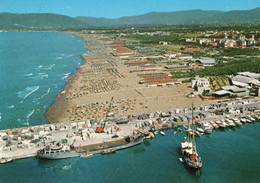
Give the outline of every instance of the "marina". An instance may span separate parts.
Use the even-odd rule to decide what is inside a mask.
[[[186,125],[192,114],[191,108],[184,108],[182,109],[174,109],[167,111],[157,111],[152,113],[117,117],[113,117],[101,119],[92,119],[84,121],[64,123],[54,124],[48,124],[21,128],[2,130],[0,132],[1,143],[0,150],[0,157],[8,159],[17,159],[37,156],[40,158],[55,159],[73,157],[79,156],[87,152],[96,153],[100,153],[104,150],[113,148],[122,149],[144,142],[141,137],[140,140],[128,140],[128,138],[139,138],[132,135],[149,138],[154,137],[154,133],[150,130],[160,130],[161,136],[166,134],[161,130]],[[260,105],[260,101],[257,97],[252,99],[234,100],[207,105],[194,107],[194,123],[198,127],[197,132],[211,134],[213,129],[218,129],[217,126],[233,128],[238,127],[243,118],[247,119],[247,123],[252,123],[255,119],[259,119],[259,114],[254,112],[258,112]],[[216,110],[225,110],[227,114],[219,115],[215,114]],[[55,156],[51,156],[57,152],[61,153],[61,149],[67,155]],[[241,113],[233,115],[232,110],[240,109]],[[181,118],[181,122],[175,122],[174,118]],[[160,117],[166,113],[170,113],[165,117]],[[69,147],[73,144],[73,150]],[[98,129],[102,129],[100,133]]]

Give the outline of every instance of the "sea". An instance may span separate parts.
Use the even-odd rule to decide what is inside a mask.
[[[30,182],[45,183],[102,182],[130,182],[179,182],[183,183],[196,182],[225,183],[236,182],[260,182],[260,122],[255,122],[251,124],[246,123],[239,127],[222,130],[215,130],[209,135],[202,135],[196,139],[198,153],[202,157],[203,165],[201,170],[195,171],[180,161],[180,142],[184,139],[185,133],[182,127],[166,130],[164,137],[158,133],[154,139],[146,139],[142,144],[108,155],[96,155],[86,158],[78,157],[60,160],[40,160],[36,158],[21,159],[5,164],[0,164],[0,183]],[[0,125],[1,129],[43,124],[48,123],[44,114],[59,93],[68,83],[66,79],[76,72],[78,66],[83,63],[79,56],[88,51],[84,47],[85,42],[79,38],[65,33],[41,32],[6,32],[0,34],[0,110],[1,116]]]

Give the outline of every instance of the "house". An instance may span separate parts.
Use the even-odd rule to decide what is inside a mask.
[[[194,90],[198,92],[198,94],[203,94],[205,92],[210,93],[211,89],[210,90],[210,85],[209,80],[205,78],[201,78],[198,76],[196,76],[194,80],[192,80],[191,86]]]
[[[180,53],[176,52],[169,52],[168,54],[169,58],[174,58]]]
[[[235,40],[231,40],[227,39],[224,43],[224,47],[230,48],[231,47],[236,47],[237,44]]]
[[[180,54],[178,58],[183,60],[187,59],[185,60],[191,60],[192,58],[192,56],[190,55],[181,54],[181,56]]]

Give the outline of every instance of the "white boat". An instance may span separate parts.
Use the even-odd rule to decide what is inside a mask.
[[[218,120],[214,122],[221,128],[225,128],[227,126],[220,121]]]
[[[236,125],[233,121],[229,119],[225,119],[225,120],[229,127],[230,126],[231,127],[235,127]]]
[[[239,120],[234,120],[234,123],[239,126],[243,125],[242,124]]]
[[[251,119],[245,118],[248,123],[251,123],[253,121],[249,120]]]
[[[204,130],[203,129],[198,127],[197,130],[198,132],[203,133],[204,133]]]
[[[210,124],[215,128],[219,128],[219,127],[214,121],[210,121]]]
[[[255,119],[253,117],[249,116],[248,115],[248,119],[252,120],[250,121],[255,121]]]
[[[242,123],[246,123],[248,121],[244,118],[240,118],[240,120]]]
[[[92,153],[88,153],[80,155],[80,157],[84,157],[83,158],[92,156],[94,154]]]
[[[211,123],[206,122],[202,123],[201,122],[201,126],[205,133],[212,133],[212,127],[213,129],[212,125],[209,124]]]
[[[166,134],[162,131],[160,131],[160,134],[164,136]]]

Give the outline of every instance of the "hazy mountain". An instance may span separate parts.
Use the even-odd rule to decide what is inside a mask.
[[[115,19],[99,18],[89,17],[78,17],[74,18],[62,15],[52,14],[36,14],[20,14],[4,13],[0,13],[0,29],[57,29],[80,28],[100,27],[111,26],[138,25],[145,25],[168,24],[209,24],[214,23],[218,24],[225,23],[237,23],[260,22],[260,7],[255,9],[249,10],[230,11],[226,12],[220,11],[214,11],[194,10],[171,12],[153,12],[141,15],[135,16],[131,16],[123,17]]]
[[[86,27],[89,25],[88,24],[67,16],[54,14],[45,13],[41,14],[36,13],[28,14],[22,14],[4,13],[0,13],[0,29],[5,29],[3,28],[10,29],[56,29],[75,28]]]
[[[201,24],[208,23],[206,24],[213,23],[237,23],[256,22],[260,22],[260,7],[252,10],[231,11],[227,12],[219,11],[215,11],[193,10],[186,11],[170,12],[153,12],[142,15],[136,16],[120,17],[122,18],[114,19],[96,18],[96,19],[89,17],[76,17],[76,19],[81,21],[86,22],[93,26],[126,25],[134,25],[143,24],[147,25],[152,24]]]

